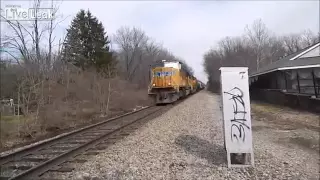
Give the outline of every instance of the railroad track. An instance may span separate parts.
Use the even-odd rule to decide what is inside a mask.
[[[72,166],[68,166],[68,163],[81,163],[85,162],[87,158],[79,158],[82,156],[86,156],[95,155],[101,152],[113,143],[122,138],[128,135],[139,127],[139,123],[145,122],[158,116],[163,112],[171,108],[172,104],[165,106],[154,106],[148,107],[113,118],[107,120],[87,127],[48,141],[36,145],[4,156],[0,157],[0,180],[26,179],[30,179],[34,180],[39,179],[52,179],[52,176],[44,176],[51,172],[70,172],[74,169]]]

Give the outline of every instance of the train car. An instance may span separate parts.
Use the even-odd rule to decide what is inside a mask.
[[[177,61],[170,61],[162,60],[162,62],[152,67],[151,72],[151,81],[148,90],[148,95],[153,98],[156,104],[172,103],[179,99],[187,96],[191,93],[195,91],[195,79],[183,66],[181,62]]]
[[[203,90],[205,87],[204,83],[200,82],[202,81],[197,81],[197,91]]]
[[[196,78],[193,76],[192,75],[189,79],[189,83],[190,89],[191,92],[189,93],[193,94],[197,92],[197,82],[198,82],[197,78]]]
[[[203,82],[199,82],[201,83],[201,90],[205,89],[205,84]]]

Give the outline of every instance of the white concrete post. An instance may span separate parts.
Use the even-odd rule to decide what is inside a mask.
[[[254,161],[252,143],[251,111],[250,106],[249,88],[248,69],[247,67],[220,67],[221,75],[221,84],[222,106],[224,126],[224,134],[225,146],[227,154],[228,167],[235,167],[254,166]],[[242,153],[242,162],[238,162],[234,163],[237,159],[234,160],[233,158],[239,158]]]

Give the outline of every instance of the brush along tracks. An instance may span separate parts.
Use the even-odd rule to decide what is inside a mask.
[[[70,172],[73,170],[72,166],[67,164],[86,162],[86,156],[95,155],[97,154],[106,148],[111,144],[124,137],[130,134],[130,132],[137,130],[143,123],[160,115],[164,112],[170,109],[173,105],[168,105],[166,106],[153,106],[144,108],[137,111],[131,112],[118,117],[112,118],[100,123],[95,124],[60,137],[7,155],[0,157],[0,180],[15,179],[52,179],[52,176],[48,175],[51,172]]]

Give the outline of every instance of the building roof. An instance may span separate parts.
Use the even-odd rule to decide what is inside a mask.
[[[262,68],[257,71],[250,74],[250,77],[252,77],[268,73],[279,70],[294,69],[305,68],[316,67],[320,67],[320,56],[307,57],[303,58],[298,58],[316,48],[320,48],[320,43],[317,43],[313,45],[305,48],[292,54],[285,57]]]

